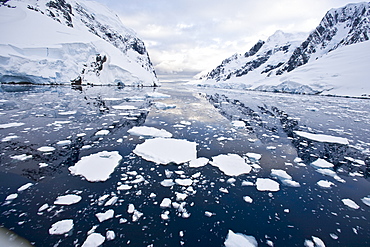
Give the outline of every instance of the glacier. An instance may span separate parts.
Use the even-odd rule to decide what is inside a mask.
[[[0,38],[0,82],[5,83],[59,84],[78,84],[87,85],[158,86],[159,83],[144,44],[133,31],[125,27],[121,22],[118,16],[105,6],[91,1],[81,0],[77,1],[69,0],[50,1],[46,0],[35,1],[29,0],[9,1],[5,4],[0,5],[0,30],[2,34]]]

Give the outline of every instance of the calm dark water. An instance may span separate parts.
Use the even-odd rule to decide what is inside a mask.
[[[76,89],[65,87],[14,86],[0,85],[0,124],[19,123],[24,125],[0,128],[0,204],[0,225],[15,232],[37,246],[81,246],[91,229],[104,236],[108,230],[114,231],[116,236],[114,240],[104,242],[104,246],[222,246],[229,230],[254,236],[260,247],[272,242],[275,246],[303,246],[305,240],[316,236],[323,240],[327,246],[366,246],[370,244],[370,207],[363,203],[361,199],[370,196],[369,169],[370,163],[370,100],[279,94],[272,94],[226,90],[188,88],[180,84],[166,84],[160,89],[142,88],[91,87]],[[143,125],[164,129],[172,133],[174,138],[197,142],[197,156],[211,158],[218,155],[232,153],[242,156],[250,152],[261,154],[260,169],[253,169],[251,173],[231,178],[209,164],[203,167],[192,168],[185,164],[156,165],[133,154],[132,150],[146,139],[127,134],[130,127]],[[73,176],[68,169],[82,157],[104,151],[118,151],[123,158],[109,179],[104,182],[89,182],[78,176]],[[347,138],[350,145],[316,142],[295,135],[296,130]],[[280,183],[280,190],[276,192],[259,192],[255,186],[242,186],[243,181],[255,183],[258,178],[271,178]],[[320,157],[335,165],[333,169],[342,180],[320,174],[310,164]],[[74,226],[72,231],[64,235],[49,235],[49,229],[53,223],[64,219],[74,219]],[[300,187],[290,187],[271,177],[271,169],[283,169],[296,181],[300,183]],[[182,203],[188,214],[184,214],[174,207],[164,208],[159,206],[164,197],[176,202],[176,193],[187,194],[187,198],[177,203]],[[62,206],[53,204],[57,197],[65,194],[78,194],[83,198],[78,204]],[[160,182],[167,178],[193,178],[192,189],[175,184],[171,187],[163,187]],[[100,223],[94,214],[113,209],[115,213],[113,218]],[[132,189],[123,192],[116,189],[122,182],[131,181],[142,177],[145,181],[131,183]],[[158,102],[177,105],[174,109],[158,110],[151,103]],[[128,211],[128,204],[133,204],[136,210],[143,214],[136,222]],[[146,96],[154,91],[166,94],[171,98],[154,99]],[[343,204],[342,199],[348,198],[357,203],[360,208],[354,209]],[[324,189],[316,184],[321,180],[333,182],[332,188]],[[247,127],[240,129],[233,128],[231,121],[244,121]],[[48,153],[37,151],[41,146],[50,146],[56,149]],[[114,205],[104,206],[105,201],[117,196],[117,201]],[[128,105],[136,107],[129,110],[117,109],[116,105]],[[27,183],[33,183],[27,190],[17,192],[18,188]],[[19,196],[13,200],[6,200],[7,196],[15,193]],[[110,130],[107,135],[94,135],[101,130]],[[18,155],[33,156],[23,160],[13,158]],[[250,196],[254,202],[248,203],[243,200],[243,196]],[[168,210],[169,220],[164,220],[160,216]],[[39,208],[46,203],[49,207],[40,213]],[[214,213],[212,217],[205,216],[205,211]],[[71,141],[61,145],[58,141]]]

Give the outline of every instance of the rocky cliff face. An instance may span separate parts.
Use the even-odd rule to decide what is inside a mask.
[[[287,34],[278,31],[265,42],[261,41],[257,42],[251,49],[243,55],[236,54],[229,58],[224,60],[221,64],[210,72],[202,79],[209,80],[214,80],[217,82],[222,82],[234,78],[242,77],[249,84],[259,81],[271,76],[281,75],[309,62],[318,59],[324,55],[340,47],[349,45],[369,40],[370,36],[370,3],[360,3],[356,4],[350,4],[342,8],[329,10],[316,29],[307,36]]]
[[[154,69],[143,41],[139,39],[133,31],[122,24],[118,16],[104,6],[92,1],[78,0],[5,0],[0,8],[1,13],[15,16],[19,15],[19,19],[13,18],[10,23],[21,32],[20,24],[23,20],[23,25],[28,25],[30,29],[44,28],[45,24],[35,23],[41,19],[48,24],[43,34],[41,30],[34,30],[45,35],[45,41],[42,48],[47,51],[45,60],[49,59],[50,51],[56,46],[62,46],[63,50],[58,52],[60,59],[67,58],[72,60],[78,68],[78,73],[71,73],[69,80],[77,81],[94,84],[114,84],[118,83],[128,85],[157,85],[158,81]],[[1,41],[2,45],[13,45],[20,49],[34,49],[34,37],[30,37],[28,45],[22,42],[22,46],[18,47],[19,40],[17,34],[21,40],[22,33],[16,34],[16,29],[6,43]],[[50,82],[64,83],[67,77],[58,75],[65,72],[68,65],[59,67],[61,71],[56,71],[57,75],[49,78]],[[32,59],[22,56],[23,60],[21,61],[11,57],[16,63],[13,67]],[[50,20],[66,27],[64,29],[59,27],[52,29],[56,24],[50,24]],[[1,74],[4,78],[9,71],[3,67]],[[80,58],[74,53],[81,51]],[[42,77],[43,82],[48,81],[48,78]],[[98,59],[105,56],[104,62]],[[99,64],[93,70],[94,64]],[[22,18],[26,16],[27,22]],[[141,74],[146,74],[143,79]],[[23,56],[28,52],[22,52]],[[76,59],[70,58],[74,55]],[[23,78],[28,76],[23,74]],[[68,34],[71,38],[67,39]]]

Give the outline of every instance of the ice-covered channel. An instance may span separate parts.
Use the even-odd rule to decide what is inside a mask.
[[[283,246],[370,246],[370,240],[370,113],[370,100],[359,99],[263,93],[232,90],[188,87],[178,83],[168,83],[160,88],[83,87],[79,88],[21,85],[0,85],[0,226],[10,230],[37,246]]]

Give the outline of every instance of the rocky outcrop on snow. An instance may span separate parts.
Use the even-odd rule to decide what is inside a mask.
[[[344,7],[328,11],[316,29],[307,36],[287,34],[279,31],[270,37],[266,42],[260,41],[249,51],[243,55],[237,54],[225,60],[217,67],[203,77],[200,85],[266,91],[308,94],[333,94],[368,97],[370,90],[368,83],[366,66],[370,66],[370,57],[366,55],[368,51],[368,44],[360,45],[350,49],[343,48],[361,43],[368,43],[370,36],[370,3],[363,3],[349,4]],[[347,86],[352,82],[352,88]]]
[[[158,82],[154,69],[143,41],[138,38],[134,32],[123,25],[117,15],[104,6],[93,1],[79,0],[10,0],[3,2],[0,6],[0,30],[4,35],[0,39],[0,82],[7,83],[12,82],[16,83],[21,82],[49,84],[54,83],[63,84],[67,83],[84,84],[115,85],[156,86]]]

